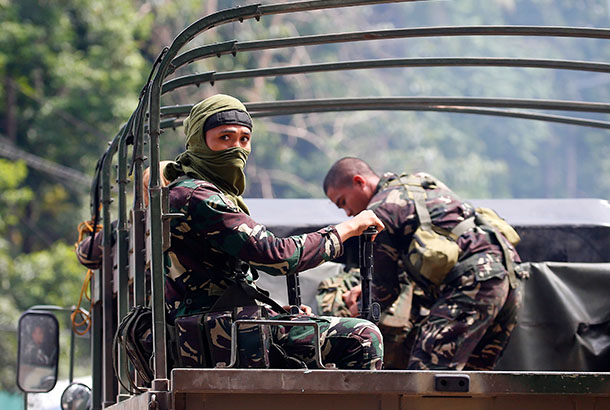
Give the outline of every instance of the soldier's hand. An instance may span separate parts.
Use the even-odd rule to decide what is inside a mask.
[[[381,220],[377,217],[373,211],[368,210],[364,210],[351,219],[343,222],[337,225],[336,228],[342,241],[343,242],[353,236],[360,236],[368,227],[374,226],[379,233],[385,228]],[[375,240],[376,235],[371,239]]]
[[[302,312],[298,315],[313,316],[313,311],[311,307],[310,306],[301,304],[299,307],[299,311]],[[291,311],[291,307],[295,306],[297,305],[287,305],[282,307],[289,312]]]
[[[303,303],[300,307],[301,311],[307,316],[313,316],[313,312],[311,307],[307,305],[303,305]]]

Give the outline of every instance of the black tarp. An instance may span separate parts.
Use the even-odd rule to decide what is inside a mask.
[[[472,200],[476,206],[485,206],[494,209],[516,228],[522,238],[518,248],[523,260],[529,263],[532,271],[531,278],[523,283],[524,303],[519,313],[519,323],[498,366],[498,370],[547,371],[610,371],[610,299],[607,295],[610,287],[610,205],[608,201],[596,199],[519,199],[515,200]],[[345,215],[328,200],[316,199],[293,199],[269,200],[258,199],[247,201],[255,219],[279,236],[303,233],[346,220]],[[314,296],[317,285],[323,278],[336,274],[347,264],[353,264],[357,259],[357,242],[351,239],[346,245],[346,254],[335,263],[326,264],[301,274],[300,279],[304,303],[315,306]],[[265,276],[258,281],[261,286],[272,291],[273,297],[282,302],[286,301],[285,279]]]
[[[610,299],[607,294],[610,289],[610,263],[575,263],[543,262],[530,264],[531,278],[525,282],[523,306],[519,313],[519,323],[498,366],[498,370],[569,371],[610,371]]]

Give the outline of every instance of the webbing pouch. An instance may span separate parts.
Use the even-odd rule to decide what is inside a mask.
[[[240,325],[237,335],[238,339],[238,366],[249,368],[270,368],[270,363],[269,354],[271,342],[271,330],[269,325],[259,325],[252,324],[248,325]],[[267,311],[265,307],[261,306],[245,306],[243,307],[238,307],[234,309],[234,320],[245,319],[267,319]]]
[[[204,315],[203,325],[204,331],[208,341],[210,356],[210,363],[212,367],[216,367],[220,363],[229,364],[231,360],[231,328],[233,320],[232,317],[232,311],[228,310],[227,311],[209,312]]]
[[[455,241],[448,237],[437,233],[433,230],[421,226],[413,233],[413,238],[404,259],[405,264],[409,272],[417,272],[436,285],[442,284],[450,270],[454,267],[458,260],[460,252],[460,248]]]
[[[208,360],[206,360],[207,347],[206,344],[207,340],[203,336],[203,325],[202,323],[204,314],[203,313],[180,317],[175,319],[175,327],[177,350],[178,362],[181,367],[196,368],[209,367]]]
[[[208,342],[210,352],[211,366],[215,367],[220,363],[230,364],[231,360],[232,325],[235,320],[244,319],[267,319],[267,311],[265,307],[256,305],[248,305],[228,310],[205,313],[204,318],[204,329]],[[238,367],[243,368],[270,368],[269,351],[271,344],[271,331],[269,325],[241,325],[237,331]]]

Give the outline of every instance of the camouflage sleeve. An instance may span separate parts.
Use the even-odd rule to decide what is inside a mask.
[[[400,284],[398,278],[401,268],[401,256],[411,240],[418,223],[413,201],[407,198],[404,191],[398,189],[381,191],[373,197],[369,207],[384,223],[385,229],[376,237],[374,249],[374,298],[381,305],[382,309],[389,307],[396,299],[400,292]]]
[[[189,209],[192,219],[191,228],[199,230],[199,235],[207,240],[214,249],[238,258],[261,270],[272,275],[284,275],[313,268],[325,261],[333,260],[342,254],[343,246],[335,226],[331,226],[310,233],[282,238],[277,237],[235,206],[231,200],[217,190],[214,185],[196,188],[189,202]]]
[[[102,246],[103,231],[100,230],[91,237],[91,235],[87,235],[77,246],[76,253],[77,258],[80,263],[89,269],[100,269],[102,262]]]

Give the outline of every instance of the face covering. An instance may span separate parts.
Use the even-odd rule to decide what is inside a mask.
[[[184,121],[184,126],[186,137],[186,151],[179,155],[174,162],[167,165],[164,171],[164,176],[171,181],[182,175],[187,175],[194,178],[208,181],[214,184],[244,212],[249,215],[249,211],[241,196],[245,189],[246,181],[244,170],[250,151],[240,147],[234,147],[221,151],[212,151],[205,142],[204,127],[207,119],[217,113],[234,110],[241,111],[240,116],[247,112],[244,105],[238,100],[231,96],[218,94],[200,102],[193,107],[189,116]]]

